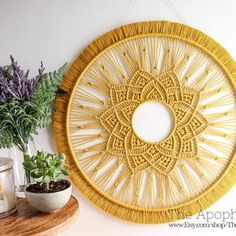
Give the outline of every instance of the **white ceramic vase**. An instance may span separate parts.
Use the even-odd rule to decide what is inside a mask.
[[[27,191],[27,189],[26,187],[25,194],[26,198],[30,206],[35,209],[39,211],[47,213],[51,213],[56,211],[64,207],[69,200],[71,195],[72,190],[72,186],[70,182],[68,181],[70,183],[69,187],[61,191],[52,193],[35,193]]]

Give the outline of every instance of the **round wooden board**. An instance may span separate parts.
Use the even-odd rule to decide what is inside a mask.
[[[63,230],[64,230],[70,226],[78,212],[79,204],[76,198],[73,195],[70,200],[65,207],[58,211],[54,213],[49,214],[41,213],[31,208],[25,199],[18,199],[17,205],[18,209],[15,213],[7,217],[0,220],[0,235],[9,236],[21,235],[22,236],[31,235],[29,236],[36,235],[45,235],[43,236],[49,235],[51,236],[59,234]]]

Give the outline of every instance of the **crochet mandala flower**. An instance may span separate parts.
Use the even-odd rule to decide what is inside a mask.
[[[210,206],[231,188],[235,182],[236,151],[236,90],[235,85],[236,71],[235,62],[229,54],[217,43],[205,34],[197,30],[182,24],[163,21],[153,21],[124,25],[105,34],[91,43],[74,62],[66,75],[60,87],[66,92],[57,98],[54,125],[55,135],[59,151],[65,153],[73,182],[86,197],[104,211],[121,219],[144,224],[163,223],[179,220],[188,215],[193,215]]]
[[[126,159],[130,170],[134,173],[151,167],[163,174],[167,174],[172,171],[179,159],[190,158],[197,158],[197,148],[196,136],[205,130],[208,125],[207,119],[196,110],[199,100],[200,95],[198,91],[192,88],[184,86],[173,71],[169,71],[162,73],[156,77],[146,71],[138,70],[131,79],[128,84],[111,86],[110,95],[112,106],[103,113],[100,117],[100,122],[105,129],[109,136],[106,147],[108,152],[116,156],[121,156]],[[153,143],[144,141],[137,136],[132,125],[132,117],[136,108],[142,103],[152,100],[162,102],[172,111],[174,118],[174,126],[173,130],[167,138],[161,141]]]

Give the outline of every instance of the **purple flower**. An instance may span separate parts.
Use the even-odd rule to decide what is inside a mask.
[[[43,73],[45,69],[42,62],[37,75],[31,79],[29,77],[29,71],[25,72],[18,66],[16,61],[15,60],[12,56],[10,56],[11,64],[9,65],[4,66],[0,66],[0,104],[2,104],[6,102],[11,101],[14,99],[26,101],[31,99],[35,91],[38,84],[44,75],[44,73]]]

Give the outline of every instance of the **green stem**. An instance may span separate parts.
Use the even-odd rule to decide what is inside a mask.
[[[32,181],[31,176],[30,178],[30,173],[29,172],[25,170],[26,183],[27,185],[31,183]],[[23,152],[24,159],[25,161],[26,156],[30,155],[27,153],[29,152]]]
[[[29,156],[28,147],[28,143],[25,143],[20,135],[18,137],[19,145],[20,146],[18,146],[21,151],[22,151],[24,159],[24,161],[26,157]],[[26,182],[27,185],[31,183],[32,181],[31,176],[30,178],[30,174],[29,172],[25,170],[25,174]]]
[[[49,182],[47,182],[46,185],[46,189],[49,190]]]

